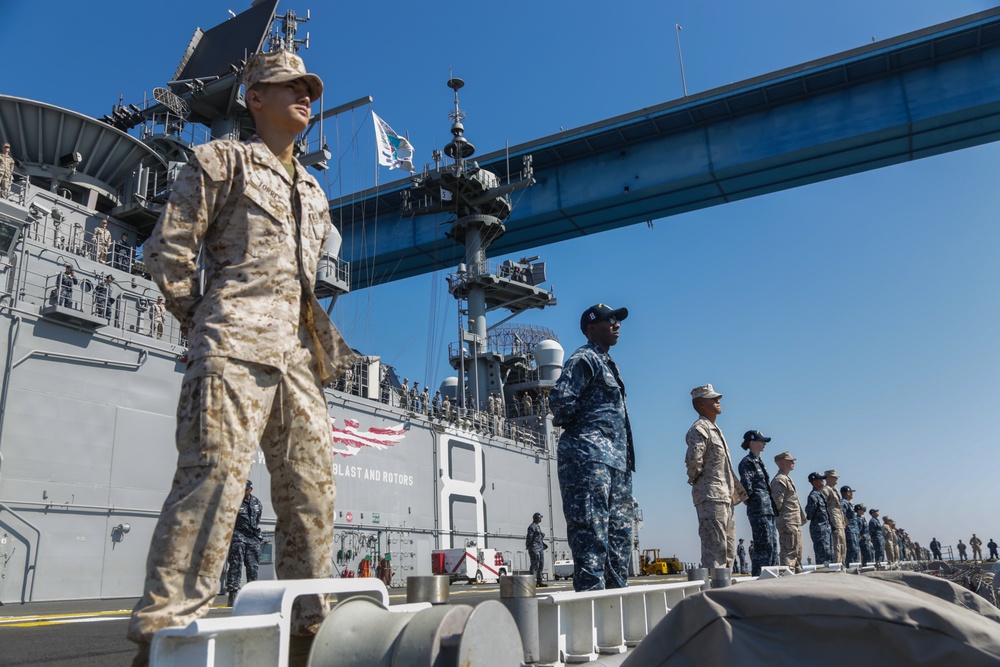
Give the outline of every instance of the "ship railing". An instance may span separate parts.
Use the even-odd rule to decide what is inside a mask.
[[[388,592],[382,582],[372,578],[271,581],[257,581],[247,584],[237,597],[230,616],[196,620],[184,628],[167,628],[155,634],[151,648],[151,663],[160,667],[223,664],[239,664],[246,667],[284,665],[290,644],[292,607],[297,597],[330,593],[338,601],[319,631],[311,655],[311,661],[325,663],[335,653],[344,651],[339,639],[349,633],[353,638],[354,655],[392,658],[393,664],[417,664],[422,656],[439,654],[442,633],[439,628],[446,618],[451,619],[449,634],[458,633],[464,645],[481,646],[484,641],[508,662],[522,663],[527,647],[520,638],[538,636],[537,657],[531,664],[561,665],[596,661],[601,654],[621,654],[638,645],[682,599],[700,591],[704,581],[676,582],[588,592],[553,592],[529,598],[537,605],[537,616],[522,612],[522,604],[500,605],[513,599],[483,602],[474,613],[486,616],[480,625],[455,626],[459,614],[448,615],[455,607],[419,602],[389,606]],[[433,598],[436,590],[434,577],[417,577],[413,598],[418,600],[423,592]]]
[[[15,170],[12,175],[12,179],[11,188],[7,198],[7,201],[23,206],[29,189],[27,176]]]
[[[58,306],[69,311],[76,311],[103,322],[102,326],[119,329],[126,334],[133,334],[177,348],[186,348],[187,343],[177,321],[166,312],[161,324],[154,316],[153,306],[160,295],[155,289],[120,281],[113,272],[90,271],[80,268],[78,261],[71,256],[61,255],[54,261],[37,259],[22,272],[16,283],[16,303],[19,308],[30,305],[43,309],[49,306]],[[63,278],[67,264],[73,268],[73,276],[77,282]],[[110,296],[106,287],[108,274],[112,276]],[[41,264],[45,267],[43,271],[34,270]]]
[[[514,263],[507,260],[502,263],[489,260],[477,262],[463,265],[464,269],[447,276],[449,287],[452,291],[456,288],[470,282],[475,281],[485,276],[495,276],[531,285],[531,273]]]

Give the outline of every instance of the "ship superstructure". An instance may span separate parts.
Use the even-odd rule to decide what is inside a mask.
[[[10,141],[17,164],[11,197],[0,200],[0,340],[6,358],[0,399],[0,602],[137,596],[141,591],[150,536],[175,468],[174,413],[186,360],[186,342],[176,321],[157,307],[160,295],[142,263],[142,243],[152,231],[173,179],[197,144],[215,138],[247,138],[253,132],[240,93],[240,75],[249,55],[263,47],[295,49],[305,44],[295,31],[303,20],[291,12],[276,16],[277,0],[265,0],[214,29],[196,32],[173,77],[141,105],[120,103],[102,120],[36,101],[0,95],[0,140]],[[500,233],[512,206],[508,194],[531,183],[530,161],[517,181],[503,183],[469,159],[475,150],[464,136],[457,96],[462,81],[451,79],[456,101],[446,166],[438,153],[435,166],[415,178],[412,214],[431,204],[456,215],[448,234],[466,246],[466,260],[447,280],[459,304],[460,342],[449,351],[457,375],[433,390],[402,391],[399,371],[367,353],[326,394],[337,454],[336,567],[343,576],[375,576],[399,586],[412,574],[430,574],[433,549],[476,545],[498,552],[514,571],[528,568],[523,535],[534,511],[544,513],[552,560],[568,554],[555,471],[555,435],[545,413],[544,391],[557,377],[562,351],[551,332],[502,319],[489,328],[486,314],[503,309],[510,315],[556,303],[537,257],[488,263],[484,250]],[[331,254],[321,262],[316,292],[334,302],[349,286],[348,267]],[[300,140],[300,161],[322,170],[330,154],[315,131]],[[250,473],[264,506],[264,527],[273,526],[268,475],[261,454]]]

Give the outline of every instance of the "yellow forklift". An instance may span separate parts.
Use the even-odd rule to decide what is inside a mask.
[[[670,558],[660,558],[660,549],[645,549],[640,556],[640,566],[643,575],[661,575],[681,573],[684,569],[681,563],[676,557]]]

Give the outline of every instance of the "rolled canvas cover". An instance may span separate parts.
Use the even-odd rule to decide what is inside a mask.
[[[627,667],[738,665],[796,666],[821,663],[832,657],[853,667],[903,665],[971,666],[1000,664],[1000,613],[986,601],[948,581],[922,574],[893,572],[857,576],[843,573],[812,574],[739,584],[698,594],[682,600],[650,633],[623,664]]]

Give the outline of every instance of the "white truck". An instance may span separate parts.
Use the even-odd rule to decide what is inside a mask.
[[[488,583],[498,581],[500,576],[505,576],[511,572],[510,564],[504,560],[502,553],[494,549],[480,548],[473,546],[463,548],[444,549],[432,551],[432,574],[448,574],[453,582],[460,579],[464,579],[471,583]]]

